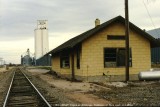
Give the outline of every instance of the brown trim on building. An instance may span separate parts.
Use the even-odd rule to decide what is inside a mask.
[[[72,76],[72,81],[76,80],[75,79],[75,75],[74,62],[74,51],[72,51],[71,54],[71,64],[72,68],[71,66]]]

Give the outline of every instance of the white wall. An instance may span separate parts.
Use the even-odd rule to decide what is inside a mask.
[[[42,55],[42,41],[41,30],[37,29],[35,31],[35,58],[37,59],[41,57]]]
[[[47,24],[48,24],[46,20],[40,20],[38,21],[37,22],[37,29],[35,29],[35,58],[37,59],[41,57],[46,54],[49,50],[48,34]]]
[[[48,36],[48,30],[47,29],[43,29],[42,32],[43,33],[42,36],[42,40],[43,44],[42,42],[43,45],[42,48],[43,46],[42,53],[44,55],[49,51],[49,47]]]

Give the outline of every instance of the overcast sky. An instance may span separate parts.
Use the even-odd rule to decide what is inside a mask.
[[[67,40],[90,29],[94,27],[94,22],[96,18],[100,19],[102,23],[115,17],[119,15],[124,16],[124,0],[0,0],[0,57],[4,59],[8,63],[20,63],[20,56],[29,48],[32,54],[34,51],[34,30],[37,25],[37,20],[48,20],[49,36],[49,49],[51,50],[53,49]],[[129,0],[129,12],[130,21],[142,29],[150,30],[156,28],[160,28],[160,0]],[[144,2],[148,10],[153,21],[153,24],[150,18],[145,7]],[[154,22],[155,28],[153,25]]]

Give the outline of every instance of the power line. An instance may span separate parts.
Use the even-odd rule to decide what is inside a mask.
[[[151,21],[156,33],[157,33],[158,37],[160,36],[160,35],[157,30],[157,28],[156,28],[152,18],[146,5],[144,1],[144,0],[143,1],[143,5],[144,3],[145,8],[147,11],[149,17]]]

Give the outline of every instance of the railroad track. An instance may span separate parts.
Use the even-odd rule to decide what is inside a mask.
[[[51,106],[48,102],[42,95],[29,79],[21,70],[22,69],[17,68],[14,72],[11,83],[8,90],[5,100],[3,104],[3,107],[51,107]]]

